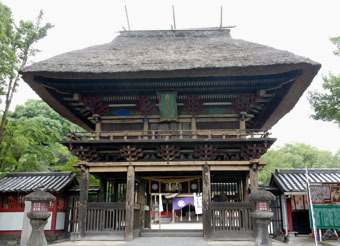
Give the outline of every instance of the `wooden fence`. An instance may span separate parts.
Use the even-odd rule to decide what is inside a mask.
[[[212,202],[212,230],[215,232],[252,232],[253,230],[252,218],[251,218],[249,213],[253,211],[253,204],[249,203],[233,202],[234,203],[226,202]]]
[[[93,203],[88,203],[87,209],[86,232],[101,231],[125,231],[125,203],[113,203],[95,202]]]

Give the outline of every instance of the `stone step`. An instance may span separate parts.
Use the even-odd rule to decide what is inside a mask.
[[[141,233],[141,237],[203,237],[203,231],[201,230],[145,230]]]

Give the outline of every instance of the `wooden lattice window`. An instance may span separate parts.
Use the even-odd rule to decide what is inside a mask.
[[[12,209],[13,207],[14,196],[12,195],[5,195],[0,197],[0,209]]]
[[[25,204],[25,200],[24,195],[18,195],[17,200],[16,207],[19,208],[24,208]]]
[[[63,211],[67,208],[66,207],[65,197],[59,197],[57,201],[57,210],[59,211]]]

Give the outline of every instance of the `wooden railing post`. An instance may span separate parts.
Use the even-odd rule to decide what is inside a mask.
[[[192,138],[193,139],[197,139],[197,124],[195,115],[193,115],[191,121]]]
[[[81,175],[80,192],[79,211],[78,217],[79,229],[79,230],[81,237],[85,237],[86,227],[87,211],[88,193],[89,173],[89,168],[83,165],[81,167]]]
[[[126,211],[125,226],[124,239],[128,241],[129,240],[133,240],[133,235],[134,215],[134,197],[135,177],[135,171],[133,166],[128,166],[127,175],[126,199]]]
[[[203,212],[203,229],[204,239],[208,239],[212,237],[212,228],[211,224],[212,218],[211,194],[211,184],[210,169],[208,165],[204,165],[202,175],[203,195],[202,194]]]

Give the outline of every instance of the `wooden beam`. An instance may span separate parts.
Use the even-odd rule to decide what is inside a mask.
[[[89,170],[91,173],[102,172],[125,172],[127,171],[127,167],[119,167],[121,166],[115,167],[111,166],[105,167],[97,167],[93,166],[89,168]]]
[[[211,238],[213,233],[212,230],[211,222],[212,214],[211,193],[211,186],[210,169],[208,165],[204,165],[202,173],[202,178],[203,192],[202,196],[203,204],[203,231],[204,239],[209,239]]]
[[[134,162],[82,162],[80,163],[85,164],[90,167],[124,167],[132,165],[135,166],[184,166],[199,166],[208,165],[239,166],[248,166],[253,162],[249,161],[168,161],[170,162],[164,161],[138,161]],[[75,164],[74,166],[76,167],[79,165]]]
[[[212,171],[249,171],[249,166],[211,166],[210,169]]]
[[[133,166],[129,166],[127,172],[127,177],[126,198],[126,204],[125,208],[126,212],[125,225],[124,239],[127,241],[133,240],[133,235],[134,215],[134,198],[135,178],[135,171]]]
[[[78,216],[79,230],[81,237],[85,237],[86,227],[87,209],[88,195],[89,175],[89,170],[87,167],[83,166],[81,168],[81,179],[80,188],[79,207],[79,212]]]
[[[217,118],[239,118],[239,114],[198,114],[194,116],[198,118],[212,118],[210,117]],[[124,120],[131,119],[141,119],[141,120],[145,117],[141,115],[131,115],[129,116],[101,116],[102,121],[118,119]],[[193,116],[184,114],[182,115],[178,115],[179,119],[189,119]],[[149,115],[148,118],[151,119],[159,119],[159,115]],[[250,117],[254,117],[254,115],[252,114],[248,114],[245,116]],[[90,116],[89,119],[92,119]]]
[[[154,172],[161,171],[159,172],[166,171],[179,171],[177,172],[184,171],[201,171],[202,169],[202,167],[200,166],[182,166],[162,167],[164,166],[156,167],[143,167],[137,166],[139,167],[135,167],[135,171],[138,172]]]

